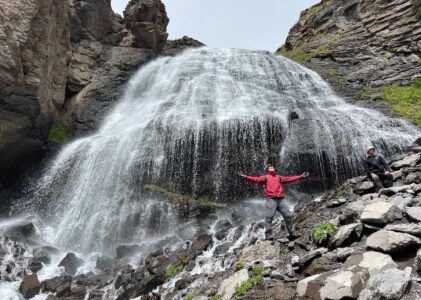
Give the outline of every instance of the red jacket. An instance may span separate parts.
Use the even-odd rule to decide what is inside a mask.
[[[288,183],[304,178],[302,175],[294,176],[282,176],[268,173],[268,174],[261,176],[254,177],[252,176],[245,176],[245,179],[250,182],[257,183],[265,185],[265,189],[264,196],[267,198],[280,197],[284,197],[284,192],[281,183]]]

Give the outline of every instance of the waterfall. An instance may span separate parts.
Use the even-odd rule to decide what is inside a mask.
[[[205,196],[216,201],[236,201],[261,192],[261,188],[243,182],[235,174],[240,170],[252,174],[261,173],[268,162],[276,163],[279,173],[289,175],[309,170],[313,175],[312,187],[322,189],[361,173],[361,162],[367,146],[373,144],[386,155],[399,152],[420,133],[406,121],[386,117],[378,112],[348,104],[334,93],[327,83],[316,73],[285,58],[263,51],[201,48],[187,51],[178,56],[160,58],[143,67],[131,78],[124,96],[94,134],[71,142],[62,149],[39,181],[31,201],[36,210],[43,211],[43,219],[56,229],[55,243],[66,249],[76,249],[80,251],[102,250],[126,242],[137,242],[176,227],[182,214],[176,206],[145,191],[145,185],[151,184],[177,193],[191,195],[195,198]]]

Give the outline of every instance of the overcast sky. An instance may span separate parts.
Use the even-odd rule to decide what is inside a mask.
[[[165,4],[170,21],[168,27],[169,39],[176,39],[186,35],[196,39],[211,47],[221,47],[255,49],[265,49],[273,52],[284,43],[289,30],[298,20],[301,11],[321,1],[319,0],[302,0],[296,1],[276,0],[166,0],[160,0]],[[129,0],[111,0],[113,10],[121,15]]]

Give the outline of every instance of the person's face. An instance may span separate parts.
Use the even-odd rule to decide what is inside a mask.
[[[272,166],[271,165],[268,169],[269,174],[270,173],[275,172],[275,168]]]
[[[374,155],[375,149],[371,149],[368,151],[368,155]]]

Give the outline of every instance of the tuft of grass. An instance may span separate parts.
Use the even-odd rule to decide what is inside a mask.
[[[166,271],[166,278],[173,278],[184,269],[185,265],[184,263],[179,263],[177,264],[173,264],[169,265]]]
[[[243,264],[242,263],[238,261],[238,262],[235,263],[234,268],[237,272],[238,271],[244,268]]]
[[[372,90],[370,86],[369,88],[368,86],[364,88],[360,93],[360,97],[364,99],[370,99],[372,94]]]
[[[328,239],[331,233],[335,231],[336,229],[335,225],[334,225],[330,223],[324,223],[326,224],[321,224],[312,228],[311,233],[314,239],[320,246],[320,244],[324,244]]]
[[[215,209],[215,205],[212,203],[208,197],[202,197],[198,199],[198,203],[199,207],[200,210],[209,212],[214,210]]]
[[[312,58],[328,56],[331,52],[328,48],[321,46],[311,51],[308,49],[308,45],[307,42],[304,42],[290,50],[286,49],[285,45],[278,49],[277,53],[276,54],[285,56],[286,57],[290,58],[290,59],[299,63],[303,63],[310,62]]]
[[[252,275],[251,279],[248,280],[236,286],[235,290],[235,294],[237,297],[242,296],[243,296],[254,286],[262,281],[263,277],[262,275],[261,275],[264,270],[265,269],[261,266],[259,265],[255,265],[251,271],[251,275]]]
[[[223,295],[215,295],[211,297],[211,300],[222,300]]]
[[[411,119],[415,125],[421,125],[421,79],[417,79],[412,85],[406,86],[385,86],[382,88],[383,96],[387,104],[391,105],[391,109],[399,115],[403,117]]]
[[[193,300],[193,293],[190,292],[187,294],[186,295],[184,298],[184,300]]]
[[[62,123],[56,122],[54,122],[51,128],[50,129],[48,136],[48,140],[49,142],[59,144],[67,142],[69,139],[69,135],[66,130]]]
[[[283,254],[288,254],[289,253],[289,249],[287,247],[283,247],[280,252]]]
[[[325,73],[326,75],[331,77],[336,75],[336,70],[335,70],[331,68],[330,68],[326,70]]]
[[[342,198],[348,195],[348,191],[345,189],[343,189],[335,193],[335,198],[338,199]]]

